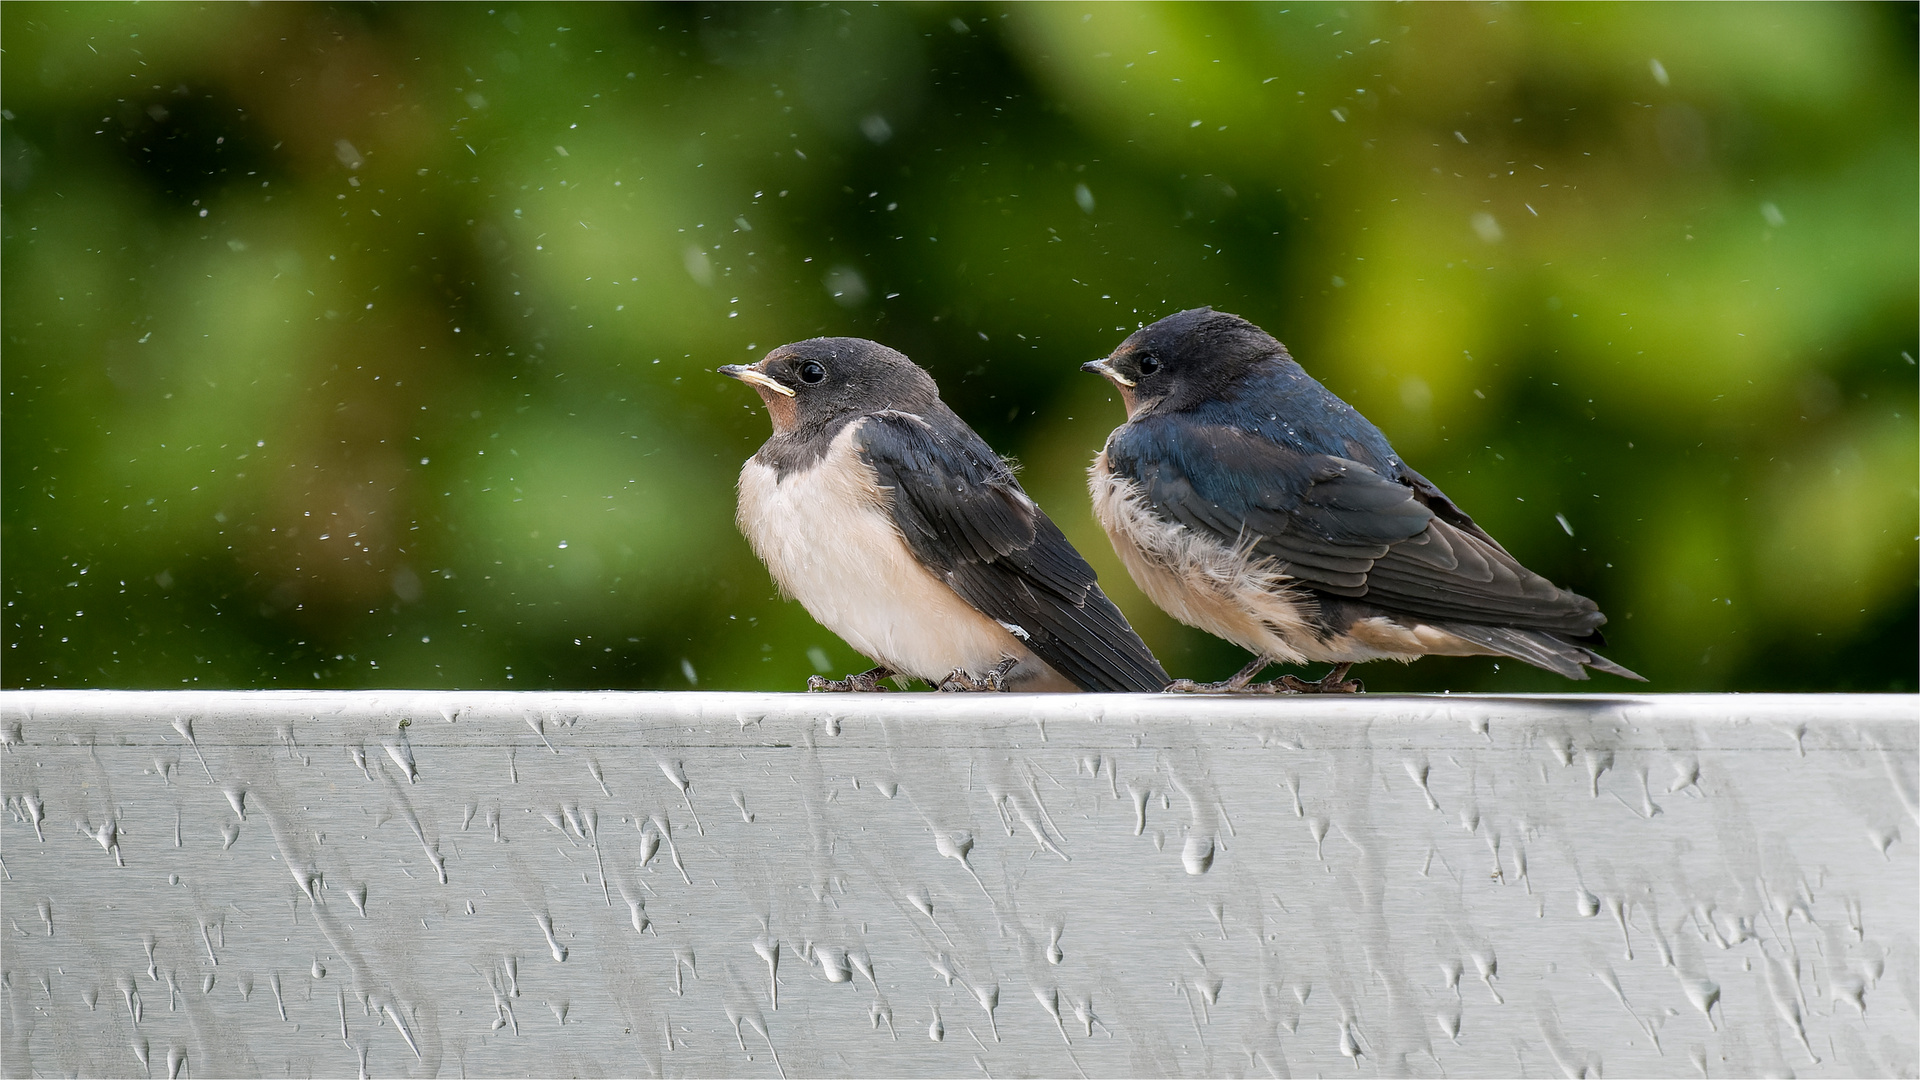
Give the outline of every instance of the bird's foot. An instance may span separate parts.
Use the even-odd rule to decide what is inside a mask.
[[[886,692],[887,688],[880,684],[882,680],[892,676],[896,673],[882,664],[860,674],[852,674],[841,680],[830,680],[818,675],[809,676],[807,687],[809,692]]]
[[[1345,678],[1353,664],[1337,664],[1328,674],[1319,680],[1310,682],[1290,675],[1284,675],[1270,683],[1262,685],[1277,687],[1271,693],[1323,694],[1339,693],[1354,694],[1365,692],[1361,680]]]
[[[1252,679],[1272,662],[1264,657],[1257,657],[1228,680],[1212,683],[1198,683],[1188,679],[1175,680],[1163,689],[1164,693],[1273,693],[1281,691],[1270,689],[1274,683],[1250,685]]]
[[[962,669],[957,668],[938,684],[936,689],[941,692],[1007,692],[1009,688],[1005,681],[1019,661],[1015,658],[1007,658],[977,679]]]
[[[1275,684],[1235,684],[1232,679],[1208,683],[1199,683],[1189,679],[1178,679],[1171,682],[1163,689],[1162,693],[1208,694],[1243,693],[1270,693],[1276,691],[1265,689]]]

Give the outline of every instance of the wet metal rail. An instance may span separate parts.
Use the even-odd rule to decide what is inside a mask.
[[[9,812],[0,831],[0,1070],[6,1075],[1092,1075],[1913,1075],[1920,1070],[1920,698],[1843,696],[1205,698],[621,693],[0,693],[0,782]]]

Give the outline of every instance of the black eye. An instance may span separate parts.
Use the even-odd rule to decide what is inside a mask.
[[[1149,355],[1141,358],[1138,362],[1138,369],[1142,375],[1150,375],[1156,372],[1160,366],[1160,362],[1154,357]]]
[[[815,361],[809,360],[802,363],[799,368],[799,377],[804,383],[816,384],[822,381],[826,375],[826,371],[822,364]]]

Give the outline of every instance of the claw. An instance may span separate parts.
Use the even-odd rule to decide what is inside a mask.
[[[1162,693],[1239,694],[1273,694],[1298,692],[1282,684],[1287,677],[1264,683],[1234,684],[1233,680],[1210,683],[1198,683],[1186,679],[1176,680],[1163,689]]]
[[[1212,683],[1197,683],[1188,679],[1173,680],[1162,692],[1167,693],[1273,693],[1278,691],[1261,687],[1273,687],[1272,683],[1249,686],[1250,680],[1272,662],[1264,657],[1256,657],[1228,680]]]
[[[1350,680],[1345,678],[1353,664],[1349,663],[1335,665],[1327,675],[1316,681],[1311,682],[1289,675],[1282,676],[1268,686],[1277,684],[1284,689],[1271,692],[1286,692],[1308,694],[1319,694],[1338,693],[1355,694],[1363,692],[1363,684],[1358,679]]]
[[[1018,662],[1017,658],[1006,658],[977,679],[963,669],[956,668],[937,685],[936,689],[942,692],[1008,692],[1006,679]]]
[[[882,664],[860,674],[851,674],[840,680],[830,680],[818,675],[810,676],[807,684],[808,692],[886,692],[887,688],[879,683],[896,673]]]
[[[1291,675],[1285,675],[1265,683],[1251,683],[1251,678],[1270,663],[1264,659],[1256,659],[1229,680],[1212,683],[1199,683],[1186,679],[1175,680],[1164,689],[1165,693],[1263,694],[1297,694],[1362,693],[1364,685],[1358,680],[1350,680],[1345,677],[1352,663],[1337,664],[1323,679],[1309,682]]]

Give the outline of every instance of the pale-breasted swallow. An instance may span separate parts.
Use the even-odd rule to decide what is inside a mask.
[[[1015,480],[1011,467],[941,401],[932,377],[894,349],[857,338],[818,338],[778,347],[755,365],[726,365],[718,371],[751,385],[765,402],[774,433],[744,467],[739,482],[738,523],[784,593],[879,666],[844,680],[810,679],[813,689],[872,690],[889,675],[913,676],[944,689],[1158,691],[1169,682],[1164,670],[1099,587],[1094,572]]]
[[[1107,358],[1081,365],[1115,383],[1129,419],[1112,433],[1089,473],[1095,513],[1134,580],[1151,599],[1179,620],[1253,651],[1256,658],[1229,681],[1202,686],[1182,679],[1173,689],[1241,691],[1269,663],[1331,662],[1335,670],[1316,684],[1286,676],[1254,690],[1358,690],[1345,674],[1353,663],[1379,659],[1410,661],[1424,655],[1506,656],[1580,680],[1590,668],[1634,679],[1641,677],[1595,653],[1605,618],[1594,603],[1526,569],[1432,483],[1402,462],[1379,429],[1303,371],[1279,341],[1239,316],[1202,308],[1171,315],[1132,334]]]

